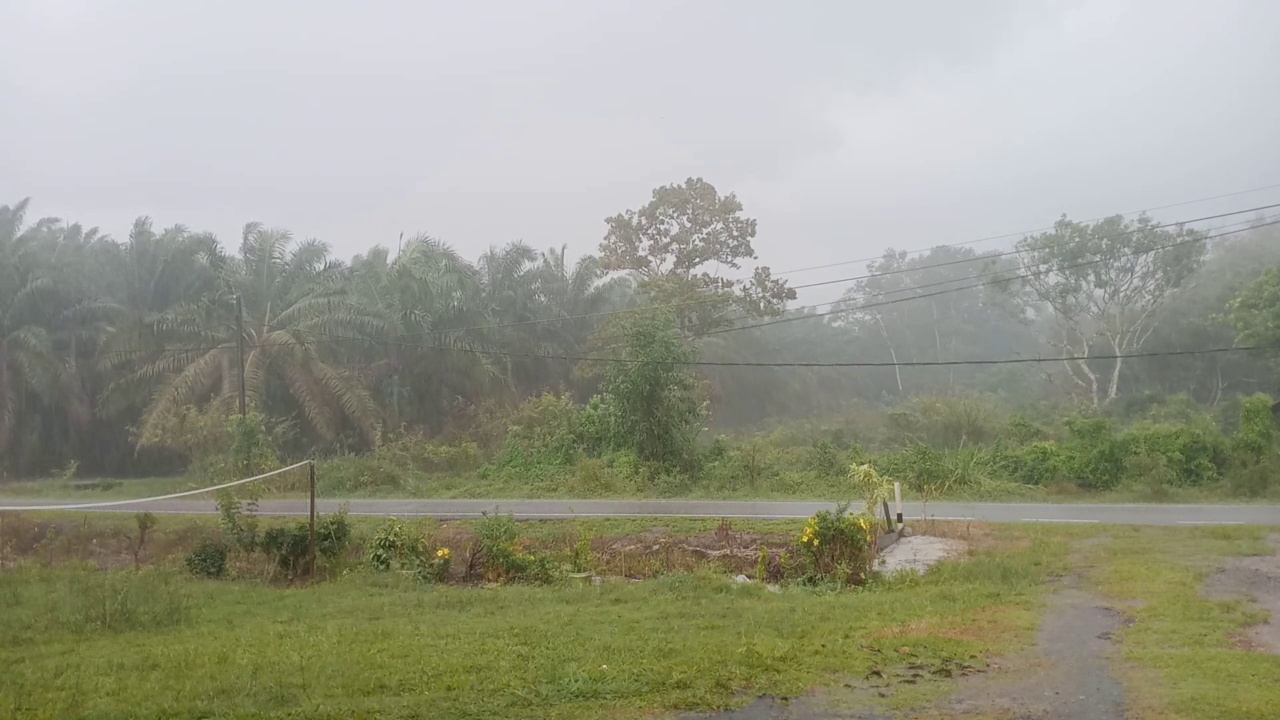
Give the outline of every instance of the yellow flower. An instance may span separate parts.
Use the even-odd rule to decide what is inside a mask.
[[[813,547],[818,547],[819,545],[819,540],[815,537],[812,542]]]
[[[441,547],[436,552],[436,558],[447,559],[450,557],[450,549]]]

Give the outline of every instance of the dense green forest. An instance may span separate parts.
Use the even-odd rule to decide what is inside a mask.
[[[472,261],[428,234],[404,239],[395,250],[379,245],[347,261],[333,256],[327,244],[258,223],[246,224],[237,245],[177,224],[160,230],[143,217],[119,237],[55,218],[34,219],[28,200],[0,207],[0,460],[7,479],[75,472],[98,475],[174,474],[230,442],[226,429],[242,394],[278,457],[349,457],[407,443],[475,448],[473,467],[536,457],[555,465],[598,456],[692,473],[753,433],[817,428],[796,443],[833,448],[842,467],[867,444],[916,444],[937,450],[993,443],[1022,427],[1022,445],[1091,433],[1061,422],[1114,421],[1122,426],[1160,408],[1182,428],[1215,418],[1224,439],[1237,429],[1241,397],[1276,391],[1280,321],[1280,230],[1266,218],[1242,213],[1199,228],[1143,216],[1057,224],[991,252],[952,244],[917,253],[890,248],[864,272],[852,265],[839,301],[812,307],[799,304],[807,286],[800,274],[779,275],[756,263],[756,225],[736,198],[697,178],[656,189],[646,204],[605,219],[598,254],[570,258],[564,246],[540,250],[518,242],[493,247]],[[990,433],[962,424],[955,438],[938,428],[978,406]]]

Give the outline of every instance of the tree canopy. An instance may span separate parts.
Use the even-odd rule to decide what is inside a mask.
[[[476,258],[465,258],[440,238],[413,235],[396,253],[378,245],[344,262],[319,240],[293,238],[288,231],[250,222],[234,248],[179,224],[160,229],[139,217],[121,242],[93,228],[54,218],[30,220],[28,201],[0,207],[0,467],[7,476],[47,473],[74,462],[95,473],[173,472],[200,437],[173,438],[236,411],[242,344],[247,404],[264,418],[283,454],[298,457],[364,451],[404,433],[447,437],[483,420],[494,422],[526,398],[548,392],[576,404],[610,396],[609,414],[589,413],[612,446],[656,462],[679,463],[703,428],[736,429],[840,415],[863,403],[898,403],[925,395],[996,394],[1023,404],[1078,397],[1098,406],[1147,394],[1185,392],[1204,404],[1278,387],[1270,353],[1227,353],[1120,361],[1096,357],[1250,344],[1280,345],[1280,242],[1270,226],[1207,246],[1204,232],[1141,218],[1079,223],[1062,218],[1052,231],[1024,238],[1011,254],[942,246],[917,254],[888,248],[828,311],[788,307],[796,292],[754,261],[757,226],[736,196],[695,178],[656,189],[645,205],[607,218],[599,255],[571,256],[565,244],[543,250],[518,242],[494,245]],[[965,365],[974,359],[1061,357],[1064,364]],[[813,366],[743,367],[739,363],[809,363]],[[873,367],[823,367],[852,361]]]

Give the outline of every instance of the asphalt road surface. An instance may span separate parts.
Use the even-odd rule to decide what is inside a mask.
[[[512,513],[517,519],[559,519],[581,517],[679,517],[747,519],[785,519],[809,517],[817,511],[834,507],[830,502],[729,501],[719,500],[504,500],[357,499],[347,500],[324,499],[317,501],[320,513],[334,512],[346,504],[352,515],[373,516],[430,517],[449,519],[477,517],[486,512]],[[1280,525],[1280,506],[1252,505],[1020,504],[1004,503],[959,503],[937,502],[924,507],[919,503],[904,504],[904,515],[910,520],[926,516],[940,520],[969,520],[995,522],[1096,523],[1158,525],[1226,525],[1245,524]],[[133,512],[148,510],[158,513],[181,514],[216,513],[213,500],[187,499],[123,504],[78,511]],[[307,500],[267,500],[260,501],[259,514],[282,516],[308,514]],[[50,500],[0,500],[0,507],[54,505]]]

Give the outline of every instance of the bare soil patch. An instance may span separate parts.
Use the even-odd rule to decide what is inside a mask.
[[[876,562],[876,570],[888,574],[904,571],[922,574],[935,564],[944,560],[965,555],[968,550],[967,544],[960,540],[921,535],[912,535],[900,539],[881,553]]]
[[[1207,599],[1222,600],[1246,599],[1252,602],[1258,609],[1267,611],[1270,619],[1248,629],[1232,639],[1236,648],[1242,650],[1280,654],[1280,555],[1230,558],[1221,570],[1207,580],[1203,594]],[[1280,548],[1280,535],[1270,535],[1267,540],[1274,548]]]
[[[778,582],[786,574],[783,566],[788,554],[795,556],[795,535],[791,533],[761,533],[737,531],[727,521],[714,531],[694,534],[678,535],[670,533],[664,528],[656,528],[635,535],[595,539],[591,544],[602,574],[641,579],[665,572],[693,569],[710,565],[731,575],[742,574],[754,577],[762,556],[765,555],[766,581]]]

